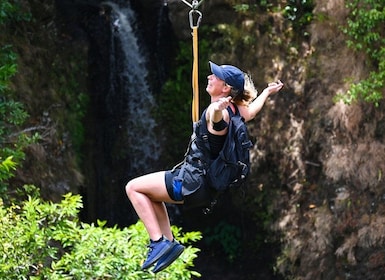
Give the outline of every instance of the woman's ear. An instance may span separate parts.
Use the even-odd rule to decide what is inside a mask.
[[[231,92],[232,88],[230,85],[226,84],[225,83],[223,90],[225,93],[229,94]]]

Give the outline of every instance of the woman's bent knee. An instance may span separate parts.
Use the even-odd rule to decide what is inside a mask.
[[[125,189],[126,193],[129,198],[130,198],[135,191],[135,187],[134,180],[131,180],[126,184]]]
[[[169,200],[169,197],[166,188],[164,177],[164,172],[155,172],[157,173],[152,173],[135,178],[129,181],[125,187],[125,190],[128,197],[131,201],[137,195],[144,195],[155,201],[162,201],[166,199]]]
[[[145,180],[143,180],[144,176],[143,176],[132,179],[128,182],[125,187],[126,193],[129,198],[136,194],[140,193],[144,194],[148,192],[149,191],[145,189],[148,187]]]

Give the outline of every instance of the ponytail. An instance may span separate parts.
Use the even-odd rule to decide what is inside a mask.
[[[244,76],[245,83],[243,92],[240,92],[236,90],[232,89],[230,95],[233,96],[233,102],[238,105],[247,105],[253,100],[257,97],[258,91],[256,90],[253,82],[250,75],[245,73]]]

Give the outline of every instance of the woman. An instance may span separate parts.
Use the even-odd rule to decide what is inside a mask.
[[[155,274],[170,265],[183,251],[184,247],[175,240],[171,231],[169,219],[165,203],[183,203],[183,190],[176,190],[172,180],[177,174],[180,169],[174,169],[169,171],[162,171],[149,174],[131,180],[126,186],[126,193],[139,217],[144,224],[150,238],[149,252],[146,260],[142,266],[142,269],[146,269],[156,263],[154,270]],[[211,102],[206,111],[206,116],[210,147],[214,157],[218,154],[222,147],[227,133],[227,128],[229,121],[229,114],[226,107],[230,106],[234,111],[234,106],[237,106],[241,115],[246,122],[252,120],[261,109],[269,95],[278,92],[283,86],[281,81],[269,84],[256,99],[257,92],[250,77],[239,69],[230,65],[223,65],[219,66],[214,63],[209,62],[211,73],[207,78],[208,82],[206,90],[211,97]]]

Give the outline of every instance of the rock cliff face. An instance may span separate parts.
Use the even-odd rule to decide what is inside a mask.
[[[87,45],[84,40],[72,45],[71,38],[60,32],[57,24],[54,1],[23,1],[20,5],[24,12],[32,14],[32,20],[10,22],[5,30],[1,31],[1,43],[12,45],[17,57],[17,73],[12,82],[15,99],[23,103],[30,116],[26,129],[32,133],[39,132],[41,140],[27,149],[25,161],[14,181],[14,185],[25,184],[34,184],[41,187],[45,198],[57,201],[64,194],[68,192],[78,192],[84,178],[76,162],[77,156],[72,146],[73,140],[65,123],[70,123],[72,118],[69,112],[76,110],[76,96],[86,91],[86,63]]]
[[[286,84],[281,93],[271,97],[255,120],[249,123],[250,133],[257,143],[252,152],[253,165],[248,187],[242,194],[234,193],[232,199],[225,197],[232,207],[232,221],[243,229],[245,247],[250,244],[245,239],[256,239],[257,232],[266,232],[275,238],[265,237],[267,243],[280,241],[279,248],[270,253],[277,256],[276,268],[280,275],[296,279],[380,279],[384,276],[385,252],[383,248],[385,240],[384,175],[385,169],[384,123],[383,104],[378,107],[360,103],[349,106],[333,100],[336,94],[348,90],[347,79],[358,80],[366,76],[365,57],[355,53],[346,46],[346,38],[338,28],[345,23],[347,11],[343,0],[314,1],[313,21],[307,28],[307,34],[299,33],[278,9],[257,8],[256,12],[235,12],[232,1],[204,1],[200,7],[203,14],[202,28],[209,27],[216,30],[212,39],[206,37],[211,49],[210,59],[218,63],[231,63],[251,73],[260,92],[269,81],[280,79]],[[14,80],[13,87],[19,99],[24,101],[31,116],[29,125],[37,128],[43,136],[43,141],[27,150],[27,161],[14,183],[32,183],[42,186],[46,198],[57,199],[66,191],[85,192],[97,181],[96,162],[86,162],[85,166],[79,166],[65,123],[76,101],[76,96],[60,89],[75,90],[85,93],[103,92],[103,87],[96,88],[86,84],[96,80],[91,65],[104,65],[103,59],[103,43],[110,39],[96,36],[102,28],[108,34],[109,23],[107,16],[100,15],[99,1],[50,1],[42,3],[33,0],[24,2],[36,20],[1,34],[1,38],[15,46],[19,57],[19,71]],[[156,20],[163,3],[159,1],[132,1],[132,7],[137,13],[143,36],[149,50],[154,50],[157,27]],[[177,40],[189,42],[191,38],[187,14],[190,9],[180,1],[168,1],[170,22]],[[90,95],[90,111],[86,116],[86,140],[95,142],[95,117],[103,98]],[[250,279],[262,275],[254,271],[255,262],[262,262],[264,254],[243,248],[244,252],[251,253],[255,261],[235,263],[233,270],[246,266],[245,274],[235,279]],[[97,218],[102,196],[93,197],[88,193],[88,219]],[[110,204],[105,210],[116,213],[121,210],[111,207],[118,197],[125,197],[121,190],[101,190]],[[124,185],[125,179],[122,175],[117,183],[112,176],[110,186]],[[202,223],[218,223],[217,216],[202,219]],[[89,158],[95,155],[91,145],[84,148]],[[221,274],[219,279],[232,279],[230,269],[224,269],[228,278]],[[203,272],[211,273],[215,279],[215,269],[202,268]],[[274,1],[276,7],[283,7],[287,1]],[[161,72],[149,74],[161,82]],[[110,217],[133,215],[124,211]],[[68,85],[68,81],[76,81],[74,88]],[[119,207],[129,207],[128,201],[124,203]],[[271,273],[263,279],[274,279]],[[121,170],[114,175],[120,176],[125,171]],[[92,48],[91,44],[98,44],[99,48]],[[259,225],[262,220],[267,226]]]
[[[281,206],[281,217],[275,226],[284,232],[284,256],[292,264],[288,267],[282,266],[282,269],[294,270],[297,278],[306,279],[359,279],[366,278],[375,279],[384,273],[383,268],[382,231],[376,230],[384,225],[381,221],[383,214],[382,204],[384,189],[382,174],[384,167],[382,160],[384,150],[382,125],[383,117],[380,109],[367,104],[357,104],[348,106],[340,102],[334,103],[333,99],[337,93],[347,91],[347,77],[355,81],[366,77],[367,70],[363,58],[346,47],[346,39],[338,27],[344,24],[347,12],[343,1],[317,1],[314,10],[315,19],[310,28],[310,52],[306,59],[306,75],[303,90],[300,94],[304,107],[290,112],[293,124],[290,129],[299,128],[285,142],[292,145],[288,164],[279,167],[287,169],[284,178],[288,180],[287,189],[283,192],[288,200],[286,208]],[[287,145],[280,150],[288,151]]]

